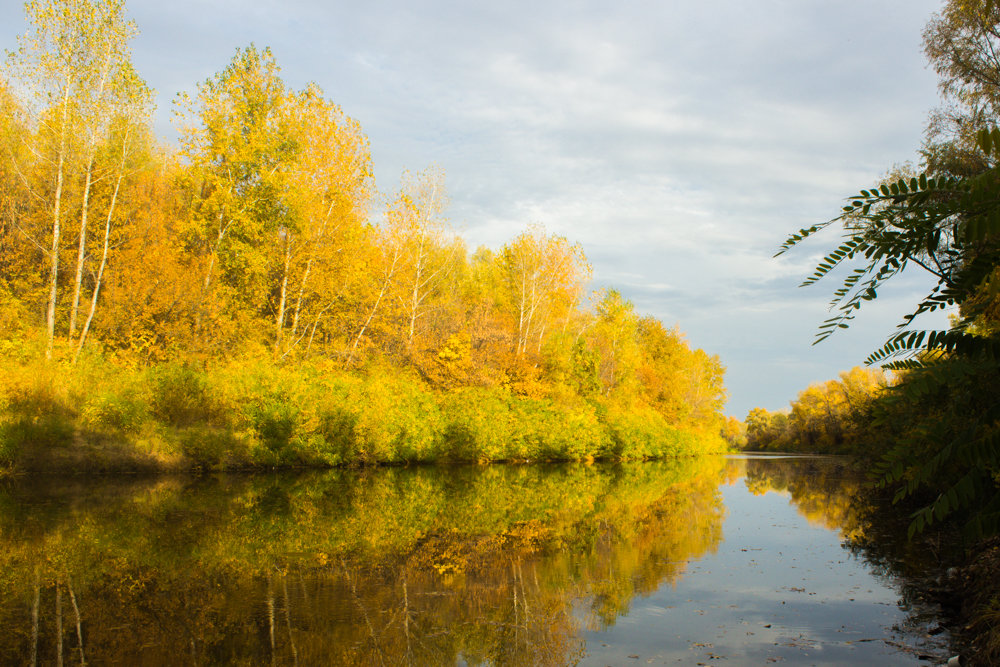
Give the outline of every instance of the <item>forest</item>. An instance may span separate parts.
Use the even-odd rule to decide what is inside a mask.
[[[446,460],[641,459],[725,450],[741,431],[738,421],[722,416],[724,369],[717,358],[691,346],[680,331],[641,313],[612,287],[591,291],[589,264],[581,246],[529,224],[503,247],[469,249],[449,218],[445,174],[435,166],[403,175],[395,192],[376,188],[369,144],[360,124],[312,84],[298,91],[287,87],[271,51],[252,45],[237,50],[230,63],[173,103],[179,142],[169,146],[152,135],[152,92],[132,64],[129,45],[139,28],[127,18],[124,0],[38,0],[25,4],[29,27],[0,69],[0,386],[0,463],[7,470],[137,470],[385,463]]]

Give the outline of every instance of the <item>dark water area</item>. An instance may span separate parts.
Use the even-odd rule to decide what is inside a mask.
[[[858,506],[850,501],[862,482],[846,461],[832,457],[719,457],[631,464],[428,467],[143,479],[20,478],[0,484],[0,661],[4,664],[98,664],[589,665],[701,664],[712,665],[941,665],[947,658],[948,633],[941,631],[934,606],[916,602],[900,572],[924,567],[917,561],[897,568],[869,546]]]

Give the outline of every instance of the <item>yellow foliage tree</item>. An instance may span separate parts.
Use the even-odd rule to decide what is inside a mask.
[[[280,69],[269,49],[259,50],[252,45],[238,50],[228,67],[199,86],[196,100],[180,96],[180,155],[189,163],[188,184],[192,191],[191,220],[185,235],[189,250],[199,257],[203,266],[201,308],[195,325],[202,330],[212,299],[220,297],[229,326],[228,335],[261,331],[255,324],[266,310],[271,290],[270,280],[273,266],[282,263],[281,240],[300,224],[290,200],[291,182],[300,145],[292,124],[293,97],[279,76]],[[216,335],[225,329],[223,321],[212,322]]]
[[[545,337],[566,320],[579,303],[583,287],[590,276],[591,270],[580,246],[570,244],[565,238],[546,234],[542,228],[535,226],[522,233],[500,251],[498,258],[502,268],[506,291],[505,305],[516,329],[515,352],[519,355],[541,351]]]
[[[104,142],[115,119],[142,97],[148,106],[149,93],[130,65],[128,42],[135,33],[135,25],[124,17],[124,0],[33,0],[25,5],[30,30],[19,38],[19,51],[9,54],[5,75],[13,82],[31,122],[24,126],[23,140],[31,149],[22,155],[28,160],[14,167],[44,213],[34,219],[47,218],[48,224],[26,232],[35,246],[42,250],[48,265],[48,285],[46,301],[47,356],[51,357],[55,334],[63,231],[72,195],[79,212],[80,228],[77,247],[73,295],[69,308],[69,336],[75,338],[87,248],[88,221],[91,213],[91,189],[96,179],[105,177],[94,172],[99,143]],[[78,178],[83,180],[78,192],[70,193]]]
[[[285,203],[297,211],[279,236],[283,251],[275,305],[275,349],[284,357],[305,339],[314,340],[316,330],[329,315],[335,301],[343,295],[352,260],[351,246],[359,241],[373,191],[371,158],[368,141],[357,122],[349,117],[336,105],[322,97],[322,90],[311,84],[292,103],[293,130],[299,141],[299,153],[289,179],[292,194]]]

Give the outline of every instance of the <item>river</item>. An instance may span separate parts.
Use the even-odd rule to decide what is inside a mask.
[[[940,627],[935,608],[918,603],[895,570],[865,548],[865,527],[851,498],[862,482],[842,458],[722,456],[630,464],[555,464],[396,468],[124,479],[45,477],[7,479],[0,487],[0,662],[7,664],[89,664],[598,665],[933,665],[946,661],[948,633]]]

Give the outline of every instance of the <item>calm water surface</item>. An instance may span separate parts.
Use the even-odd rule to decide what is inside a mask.
[[[929,609],[912,607],[895,581],[854,546],[865,537],[850,497],[860,483],[841,459],[711,457],[697,460],[620,465],[542,465],[315,472],[303,474],[121,480],[19,479],[0,486],[0,662],[7,664],[95,664],[594,665],[697,664],[714,665],[907,665],[944,663],[947,638]]]

